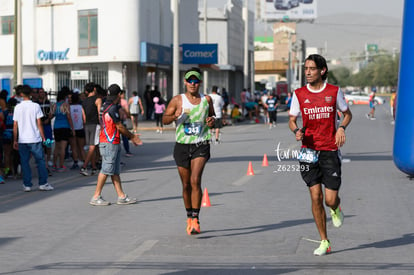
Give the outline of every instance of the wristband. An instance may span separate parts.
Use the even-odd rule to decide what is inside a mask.
[[[293,132],[296,136],[296,133],[301,129],[297,128],[293,130]]]
[[[346,130],[346,126],[342,125],[340,126],[339,127],[339,128],[343,128],[344,132]]]

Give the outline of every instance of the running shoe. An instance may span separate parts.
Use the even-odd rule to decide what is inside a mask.
[[[191,235],[192,227],[192,218],[187,218],[187,224],[186,231],[188,235]]]
[[[133,157],[133,154],[129,152],[124,155],[127,157]]]
[[[57,172],[62,173],[62,172],[66,172],[67,170],[68,169],[64,166],[60,167],[57,169]]]
[[[336,210],[330,209],[330,213],[332,218],[333,225],[336,227],[338,227],[342,226],[344,218],[344,216],[340,206],[338,204],[338,208],[337,206]]]
[[[107,206],[111,204],[111,203],[105,200],[104,200],[102,196],[100,196],[96,198],[92,197],[89,203],[90,204],[94,206]]]
[[[322,240],[319,247],[318,248],[314,250],[314,255],[319,256],[326,255],[326,254],[331,252],[331,248],[330,241],[328,240]]]
[[[30,192],[31,191],[31,187],[29,186],[27,186],[23,185],[23,191],[26,192]]]
[[[39,185],[39,190],[42,191],[50,191],[54,190],[54,187],[47,183],[45,183],[47,184]]]
[[[95,167],[95,169],[92,169],[91,174],[92,175],[94,175],[98,173],[98,171]]]
[[[129,198],[126,194],[124,198],[118,197],[117,202],[118,205],[122,205],[135,204],[137,201],[138,200],[134,198],[130,199],[132,198]]]
[[[80,174],[85,176],[89,176],[89,174],[87,168],[83,168],[83,166],[80,170]]]
[[[200,228],[199,219],[197,218],[193,218],[191,222],[191,235],[193,235],[200,234],[201,232]]]

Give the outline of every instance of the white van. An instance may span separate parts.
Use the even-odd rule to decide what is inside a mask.
[[[274,0],[274,4],[275,8],[280,10],[281,9],[290,9],[294,7],[298,7],[299,5],[299,0]]]

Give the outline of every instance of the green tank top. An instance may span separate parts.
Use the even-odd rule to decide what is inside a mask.
[[[210,140],[210,133],[209,128],[205,122],[209,112],[209,105],[206,98],[202,93],[200,104],[196,105],[191,104],[185,95],[186,94],[181,94],[182,102],[182,111],[180,116],[177,120],[176,133],[176,142],[182,144],[194,144]]]

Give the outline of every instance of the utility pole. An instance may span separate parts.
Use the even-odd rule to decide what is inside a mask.
[[[180,82],[179,53],[179,4],[179,0],[173,0],[174,17],[173,22],[173,92],[173,96],[178,95],[180,92]]]
[[[208,32],[207,25],[207,0],[204,0],[204,43],[207,44],[208,38],[208,37],[207,30]],[[208,71],[206,70],[204,70],[203,75],[203,93],[206,94],[208,93]]]
[[[15,0],[15,5],[14,28],[14,57],[13,80],[13,87],[17,85],[18,84],[23,84],[22,75],[22,39],[21,16],[21,4],[20,0]]]
[[[248,22],[249,18],[248,17],[248,0],[244,0],[244,5],[243,9],[244,17],[243,15],[245,26],[244,31],[245,29],[244,38],[244,69],[243,67],[244,75],[244,88],[251,88],[249,84],[249,75],[248,77],[249,69],[249,46],[248,39],[249,35]]]

